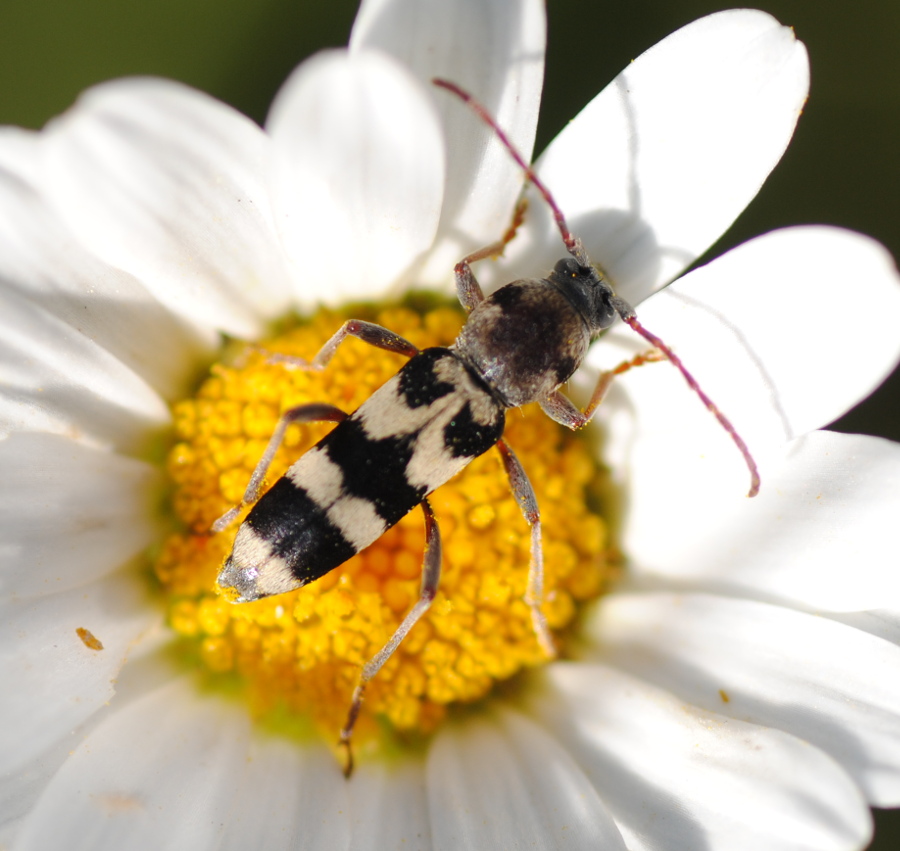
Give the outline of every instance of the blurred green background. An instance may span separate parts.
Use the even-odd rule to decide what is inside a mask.
[[[104,79],[133,74],[155,74],[179,79],[215,95],[261,122],[281,81],[302,58],[320,48],[346,44],[357,3],[351,0],[0,0],[0,122],[38,128],[51,116],[65,109],[83,88]],[[713,255],[754,235],[785,225],[818,222],[840,225],[873,235],[900,257],[900,93],[900,3],[894,0],[771,0],[761,7],[794,28],[809,49],[812,67],[811,97],[791,147],[759,196],[714,249]],[[635,0],[617,3],[594,0],[548,0],[549,42],[546,82],[537,150],[541,150],[563,125],[633,58],[682,24],[728,5],[698,0]],[[900,372],[895,372],[882,389],[835,425],[842,430],[880,435],[900,441]],[[880,814],[874,851],[900,848],[900,812]],[[866,305],[854,303],[852,270],[834,269],[846,281],[847,303],[833,305],[850,322],[866,322]]]

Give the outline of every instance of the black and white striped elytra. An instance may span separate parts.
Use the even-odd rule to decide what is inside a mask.
[[[452,349],[430,348],[414,356],[399,372],[304,456],[262,497],[239,530],[232,553],[219,578],[219,584],[239,591],[238,603],[295,589],[324,575],[379,538],[387,530],[476,457],[495,445],[504,431],[504,409],[469,364]]]
[[[548,656],[555,654],[553,640],[541,609],[543,574],[540,515],[534,492],[517,458],[502,438],[506,410],[537,400],[548,416],[572,429],[584,426],[591,418],[615,375],[652,360],[669,359],[736,442],[751,470],[751,496],[757,492],[760,480],[746,446],[728,421],[702,391],[673,351],[638,322],[632,308],[616,295],[591,262],[581,242],[572,235],[550,193],[480,104],[452,83],[434,81],[467,103],[492,129],[552,209],[568,253],[546,278],[514,281],[485,298],[470,264],[501,252],[514,233],[522,212],[501,240],[464,258],[454,269],[458,297],[469,316],[452,346],[419,351],[412,343],[380,326],[359,320],[348,320],[309,363],[290,359],[296,367],[323,370],[347,335],[411,358],[405,366],[351,415],[327,403],[306,404],[286,411],[250,481],[242,504],[256,503],[237,532],[233,548],[218,577],[218,585],[233,592],[235,602],[246,602],[296,589],[324,575],[373,542],[417,505],[423,506],[426,539],[420,597],[385,646],[363,667],[340,739],[346,753],[346,774],[353,768],[349,742],[367,684],[429,607],[437,590],[441,566],[441,533],[427,497],[475,458],[497,445],[514,495],[531,529],[531,555],[526,595],[536,635]],[[600,375],[588,406],[582,412],[557,389],[580,367],[592,341],[618,316],[652,344],[653,350]],[[289,423],[326,420],[339,424],[306,454],[257,502],[264,476]],[[213,529],[222,530],[239,514],[240,505],[219,518]]]

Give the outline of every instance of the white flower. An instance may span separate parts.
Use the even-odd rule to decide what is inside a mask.
[[[157,538],[155,506],[162,474],[148,459],[155,437],[169,427],[168,408],[210,358],[221,333],[252,338],[289,307],[383,296],[416,281],[452,291],[452,265],[463,254],[500,236],[521,185],[521,175],[496,140],[458,103],[424,84],[440,75],[476,92],[527,155],[532,145],[541,83],[544,28],[542,3],[444,4],[364,0],[348,50],[319,55],[298,68],[275,100],[266,133],[228,108],[172,82],[136,79],[98,86],[40,135],[7,128],[0,137],[0,255],[2,544],[0,841],[12,848],[585,847],[644,849],[851,849],[864,847],[871,829],[867,805],[900,805],[900,602],[892,530],[897,512],[900,449],[887,441],[815,431],[871,392],[897,360],[900,292],[891,258],[872,240],[832,228],[795,228],[756,239],[647,298],[685,270],[732,222],[779,160],[807,95],[806,53],[790,31],[759,11],[725,11],[680,30],[633,63],[566,128],[537,164],[576,231],[648,327],[676,349],[752,448],[763,473],[761,496],[746,500],[746,472],[734,446],[666,365],[637,370],[616,386],[604,410],[608,459],[625,492],[621,543],[628,557],[628,582],[599,605],[582,659],[549,665],[529,700],[443,727],[425,751],[362,766],[348,783],[322,744],[290,745],[259,735],[243,712],[171,674],[159,612],[130,567]],[[563,252],[545,208],[534,202],[525,230],[496,269],[496,279],[544,271]],[[593,349],[592,365],[613,365],[641,345],[619,328]],[[105,650],[93,653],[74,637],[80,626],[101,636]]]

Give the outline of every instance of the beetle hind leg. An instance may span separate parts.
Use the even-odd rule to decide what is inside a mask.
[[[429,608],[436,594],[440,578],[442,558],[441,536],[433,510],[426,498],[421,503],[425,520],[426,541],[423,562],[420,596],[418,600],[402,621],[386,644],[366,663],[362,670],[351,700],[351,705],[338,743],[344,755],[344,775],[349,777],[353,769],[353,758],[351,746],[352,733],[362,705],[367,684],[379,671],[399,646],[405,637]]]
[[[501,439],[497,444],[509,481],[513,495],[531,529],[531,554],[525,602],[530,606],[534,631],[541,646],[548,658],[554,658],[557,651],[545,616],[542,611],[544,570],[542,540],[542,530],[539,510],[535,493],[526,473],[516,455],[505,441]]]

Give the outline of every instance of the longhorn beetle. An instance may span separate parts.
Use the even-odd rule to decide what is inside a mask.
[[[615,375],[651,360],[669,359],[735,442],[751,473],[750,497],[759,491],[759,475],[745,443],[669,347],[639,323],[631,306],[618,296],[593,266],[580,239],[573,235],[550,192],[482,105],[452,82],[432,81],[462,100],[488,125],[550,207],[569,255],[558,262],[546,279],[515,280],[485,297],[470,264],[501,253],[521,221],[521,207],[512,226],[500,240],[463,258],[454,269],[458,297],[469,316],[451,347],[420,350],[407,340],[378,325],[349,319],[303,368],[322,371],[348,335],[410,359],[403,368],[350,415],[328,403],[303,404],[285,412],[251,478],[241,503],[217,520],[213,528],[219,532],[234,520],[242,506],[256,501],[267,470],[289,424],[328,420],[339,424],[301,458],[259,500],[238,529],[233,548],[218,577],[218,586],[238,592],[235,602],[246,602],[296,589],[324,575],[373,542],[417,505],[423,506],[426,539],[420,597],[389,640],[362,669],[339,741],[346,754],[345,775],[352,771],[350,740],[366,687],[430,605],[437,590],[441,567],[441,537],[428,495],[486,450],[497,445],[514,495],[531,530],[531,555],[526,595],[536,635],[549,658],[556,652],[541,608],[543,571],[540,515],[534,491],[518,459],[502,437],[506,410],[537,400],[548,417],[574,430],[588,424]],[[655,349],[601,375],[583,413],[557,389],[580,367],[592,341],[618,316]]]

